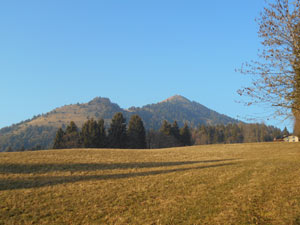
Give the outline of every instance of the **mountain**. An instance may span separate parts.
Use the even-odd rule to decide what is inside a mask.
[[[172,123],[176,119],[180,127],[186,122],[192,126],[196,126],[204,124],[214,125],[219,124],[238,123],[239,121],[222,114],[216,112],[196,102],[191,101],[184,97],[179,95],[175,95],[159,103],[146,105],[142,107],[132,107],[128,109],[122,109],[117,104],[113,103],[107,98],[97,97],[87,103],[66,105],[55,109],[45,114],[36,116],[31,119],[0,129],[0,151],[8,150],[9,146],[13,149],[22,149],[23,147],[27,149],[40,148],[50,148],[56,132],[59,127],[65,127],[70,121],[74,121],[79,127],[89,118],[94,118],[96,119],[103,118],[105,122],[106,126],[108,126],[113,115],[118,112],[122,112],[128,121],[131,115],[137,114],[142,118],[147,129],[159,129],[163,120],[167,120]]]
[[[196,102],[191,101],[184,97],[179,95],[175,95],[161,102],[155,104],[151,104],[144,106],[140,108],[132,107],[128,109],[129,112],[137,114],[142,118],[147,128],[159,129],[163,120],[166,120],[170,122],[177,120],[180,127],[186,122],[192,126],[196,127],[196,126],[204,124],[207,125],[225,124],[232,123],[238,123],[239,121],[222,114],[216,112]]]

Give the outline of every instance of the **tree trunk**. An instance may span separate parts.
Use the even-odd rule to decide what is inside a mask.
[[[294,110],[294,135],[298,136],[299,138],[300,136],[300,111],[295,112]]]

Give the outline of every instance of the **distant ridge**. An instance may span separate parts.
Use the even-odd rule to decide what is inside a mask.
[[[109,98],[97,97],[87,103],[66,105],[55,109],[45,114],[34,117],[21,123],[0,129],[0,151],[5,150],[9,145],[14,149],[21,149],[23,146],[28,149],[38,146],[40,148],[48,148],[52,146],[52,141],[58,128],[66,126],[70,121],[74,121],[80,127],[89,118],[94,118],[96,119],[103,118],[107,127],[113,115],[118,112],[122,112],[128,121],[132,114],[138,114],[143,120],[146,129],[159,129],[163,120],[171,122],[176,120],[181,127],[186,122],[191,126],[195,127],[201,125],[210,125],[236,123],[240,121],[214,111],[194,101],[192,101],[180,95],[175,95],[160,102],[153,104],[149,104],[142,107],[132,107],[128,109],[123,109],[117,104],[111,102]]]

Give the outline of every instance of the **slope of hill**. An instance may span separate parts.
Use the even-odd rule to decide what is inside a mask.
[[[198,146],[168,149],[150,150],[87,149],[38,151],[11,153],[0,153],[0,223],[5,224],[213,224],[299,224],[300,218],[300,163],[299,143],[258,143],[254,144],[245,144]]]
[[[0,130],[0,151],[6,150],[9,146],[15,149],[20,149],[24,146],[26,149],[31,148],[48,148],[52,146],[52,141],[55,135],[56,131],[59,127],[65,127],[70,121],[74,121],[79,127],[89,118],[94,118],[96,119],[103,118],[108,126],[113,115],[118,112],[122,112],[128,121],[131,115],[136,114],[140,115],[144,122],[146,128],[159,129],[163,120],[167,120],[172,123],[176,119],[181,127],[186,121],[192,126],[196,126],[202,124],[212,124],[210,125],[220,124],[237,123],[238,121],[227,116],[218,113],[205,107],[197,102],[193,102],[181,96],[176,95],[161,102],[140,107],[132,107],[126,110],[121,108],[116,104],[111,102],[108,98],[104,98],[98,97],[87,103],[80,104],[78,103],[57,108],[50,112],[33,118]]]
[[[161,122],[164,120],[171,122],[176,120],[181,127],[186,122],[192,126],[198,126],[199,124],[212,125],[234,123],[238,123],[239,121],[222,114],[216,112],[194,101],[191,101],[184,97],[179,95],[176,95],[156,104],[151,104],[138,108],[133,107],[128,110],[131,112],[140,115],[147,127],[157,129],[161,126]]]

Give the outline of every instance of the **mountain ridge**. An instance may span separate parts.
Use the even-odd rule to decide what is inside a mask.
[[[131,107],[128,109],[123,109],[118,104],[111,102],[110,98],[102,97],[97,97],[86,103],[65,105],[54,109],[48,113],[33,117],[33,118],[11,126],[0,129],[0,151],[2,151],[13,143],[14,148],[21,148],[22,142],[26,148],[30,148],[37,143],[41,143],[41,148],[47,148],[51,146],[51,141],[54,137],[57,129],[60,127],[65,127],[70,121],[74,121],[80,128],[86,120],[90,118],[98,119],[103,118],[107,127],[108,127],[111,119],[115,113],[119,112],[123,113],[128,122],[131,115],[136,114],[142,118],[146,129],[159,129],[163,120],[171,122],[176,120],[181,127],[186,121],[190,126],[195,127],[201,125],[212,125],[234,123],[238,123],[239,121],[230,117],[212,110],[197,102],[188,99],[180,95],[174,95],[160,102],[145,105],[141,107]]]

